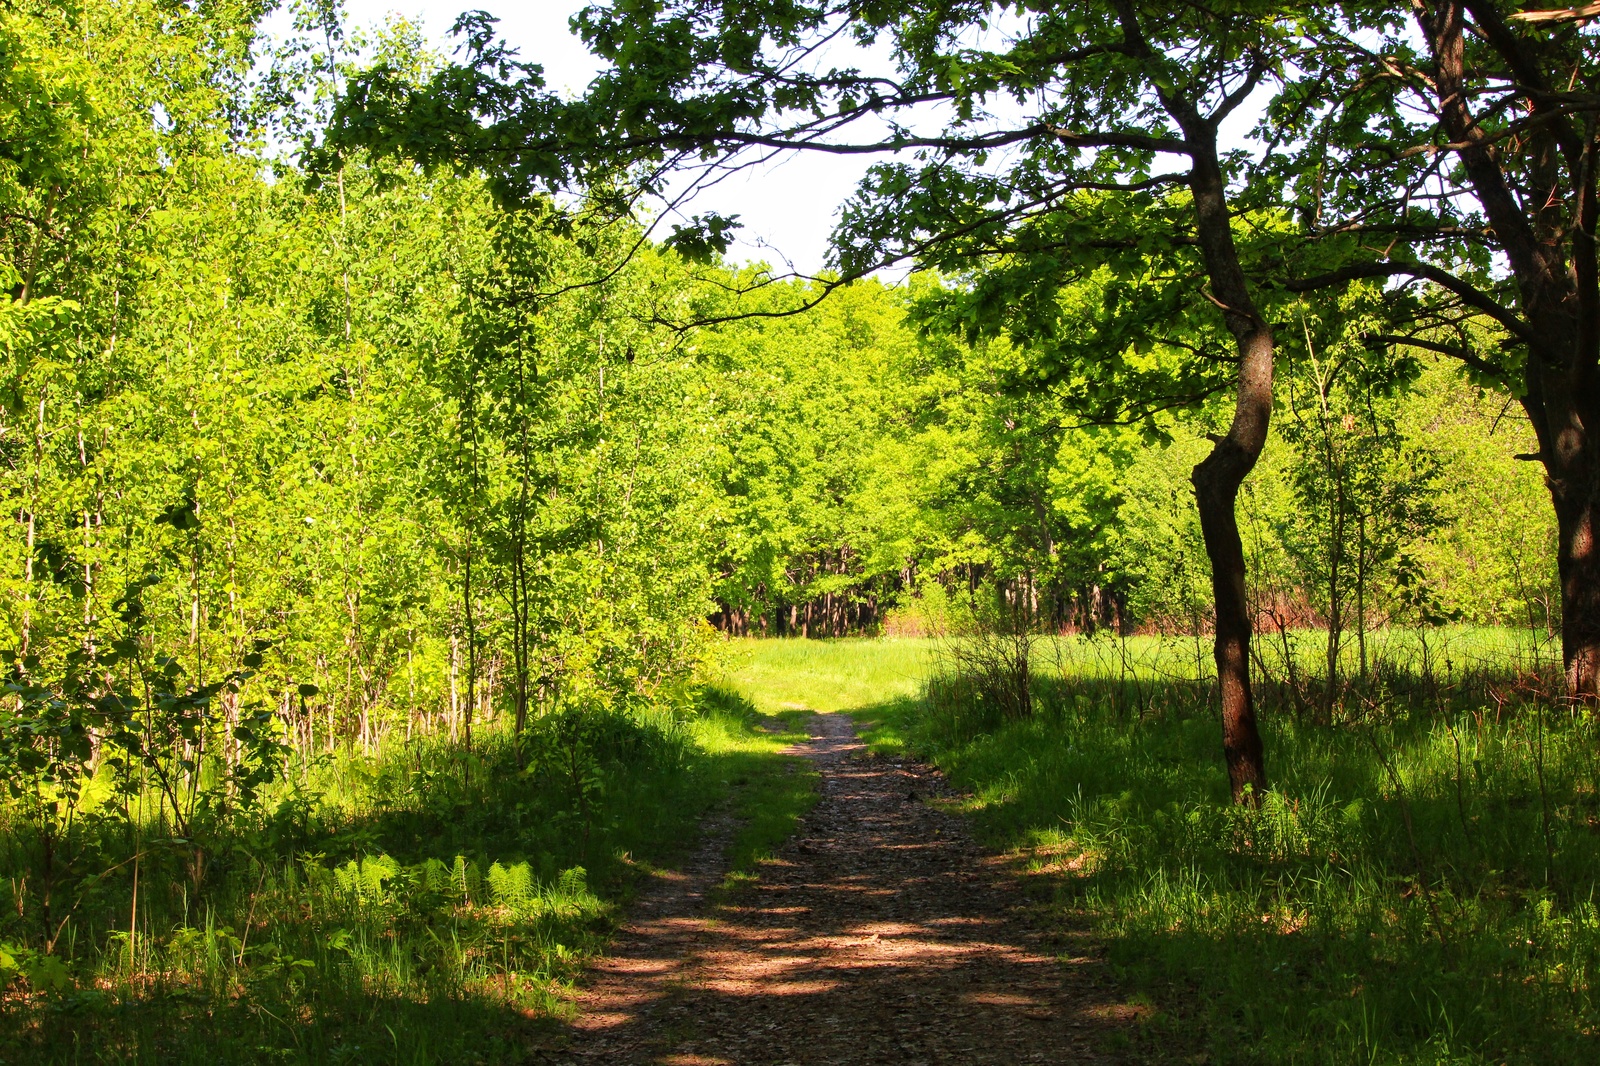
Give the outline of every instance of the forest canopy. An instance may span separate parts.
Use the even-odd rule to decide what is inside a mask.
[[[989,290],[1032,261],[1019,251],[996,271],[913,274],[905,284],[775,279],[767,267],[696,261],[659,246],[600,189],[579,207],[538,193],[508,208],[486,179],[350,151],[309,182],[285,133],[319,129],[343,80],[372,68],[428,86],[449,72],[403,21],[353,42],[316,7],[300,9],[299,36],[266,52],[254,42],[254,9],[89,4],[13,11],[6,19],[7,142],[30,145],[4,162],[8,496],[13,517],[3,581],[6,640],[27,686],[130,685],[159,662],[182,688],[249,671],[220,701],[227,720],[256,707],[308,748],[417,728],[468,730],[474,718],[535,713],[565,690],[647,694],[687,676],[708,645],[707,621],[734,633],[830,635],[939,626],[952,596],[1003,585],[1058,629],[1207,630],[1207,563],[1186,480],[1210,432],[1227,428],[1226,372],[1201,321],[1186,335],[1142,335],[1121,309],[1171,301],[1155,250],[1143,274],[1112,263],[1048,285],[1050,307],[1025,308]],[[1240,503],[1256,616],[1347,630],[1448,619],[1560,628],[1551,525],[1536,472],[1511,457],[1538,449],[1521,409],[1451,357],[1421,346],[1396,362],[1354,333],[1369,294],[1285,303],[1273,438]],[[1106,405],[1108,387],[1147,395],[1156,380],[1193,399],[1128,411]],[[971,327],[973,307],[1006,308],[993,326]]]

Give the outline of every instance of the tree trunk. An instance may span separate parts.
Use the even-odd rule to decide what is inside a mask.
[[[1591,702],[1600,696],[1600,552],[1596,551],[1597,524],[1592,491],[1581,507],[1557,505],[1559,536],[1558,562],[1562,594],[1562,638],[1563,662],[1569,695]]]
[[[1600,420],[1591,375],[1573,372],[1567,359],[1541,358],[1539,351],[1572,352],[1583,346],[1575,316],[1550,313],[1538,319],[1540,346],[1531,351],[1524,370],[1525,391],[1521,403],[1533,427],[1557,523],[1557,558],[1561,600],[1561,629],[1563,664],[1568,697],[1591,704],[1600,699],[1600,546],[1595,542],[1600,532],[1600,465],[1593,428]]]
[[[1196,215],[1196,235],[1209,283],[1208,298],[1217,306],[1237,344],[1239,364],[1234,414],[1227,435],[1213,438],[1213,451],[1194,468],[1192,476],[1211,573],[1215,613],[1214,654],[1218,677],[1225,759],[1234,802],[1258,804],[1266,788],[1264,750],[1255,713],[1250,674],[1252,623],[1246,590],[1246,563],[1236,515],[1237,494],[1265,446],[1273,403],[1274,336],[1256,308],[1233,241],[1231,213],[1217,151],[1217,124],[1201,117],[1190,102],[1163,95],[1164,105],[1183,130],[1194,165],[1189,178]]]
[[[1414,14],[1431,52],[1441,124],[1457,148],[1466,179],[1493,230],[1516,282],[1525,324],[1522,329],[1502,308],[1496,316],[1528,347],[1523,405],[1537,436],[1558,523],[1558,569],[1561,583],[1563,659],[1569,696],[1592,703],[1600,695],[1600,559],[1597,555],[1595,506],[1600,487],[1595,431],[1600,424],[1600,266],[1594,234],[1600,219],[1600,201],[1591,132],[1558,110],[1556,88],[1569,76],[1559,66],[1553,79],[1541,66],[1540,55],[1510,29],[1497,5],[1459,0],[1414,4]],[[1531,160],[1531,205],[1523,202],[1502,165],[1501,151],[1469,104],[1477,98],[1466,57],[1467,9],[1476,16],[1477,30],[1517,73],[1532,112],[1546,121],[1529,125],[1524,150]]]
[[[1591,703],[1600,697],[1600,543],[1600,516],[1597,512],[1600,483],[1586,432],[1579,419],[1572,417],[1565,431],[1543,449],[1549,489],[1557,519],[1558,541],[1558,569],[1561,592],[1561,624],[1563,664],[1569,696]]]
[[[1214,654],[1220,696],[1225,760],[1234,802],[1258,803],[1266,785],[1264,750],[1254,709],[1249,660],[1252,625],[1246,591],[1246,563],[1236,515],[1236,500],[1239,489],[1259,456],[1260,444],[1249,447],[1253,434],[1248,423],[1241,432],[1241,422],[1260,422],[1259,436],[1264,443],[1266,418],[1271,406],[1271,333],[1263,325],[1254,347],[1264,350],[1266,364],[1265,405],[1243,379],[1231,433],[1217,440],[1211,454],[1192,471],[1204,542],[1211,568],[1215,618]]]

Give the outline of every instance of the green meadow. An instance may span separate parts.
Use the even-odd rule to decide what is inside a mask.
[[[743,876],[788,833],[813,796],[811,774],[780,751],[798,737],[731,694],[709,689],[674,712],[555,714],[539,720],[519,738],[491,729],[472,749],[422,738],[365,756],[355,750],[312,762],[249,823],[236,823],[225,850],[157,834],[153,820],[127,819],[150,834],[136,844],[96,836],[122,829],[87,804],[72,859],[80,868],[104,861],[108,867],[66,897],[54,915],[60,927],[52,955],[7,943],[0,954],[5,975],[25,977],[35,994],[9,997],[0,1013],[0,1061],[22,1063],[134,1062],[139,1063],[516,1063],[549,1022],[571,1015],[572,981],[604,945],[641,877],[679,863],[696,844],[702,819],[716,812],[737,825],[727,852],[731,879]],[[0,821],[0,871],[14,883],[39,865],[27,824]],[[123,847],[140,857],[138,863],[107,861]]]

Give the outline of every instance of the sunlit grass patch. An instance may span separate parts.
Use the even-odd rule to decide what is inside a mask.
[[[1035,711],[1023,721],[1005,721],[976,706],[933,708],[918,698],[865,701],[852,712],[875,744],[931,756],[965,795],[961,803],[982,835],[1048,884],[1065,925],[1088,918],[1130,994],[1153,1006],[1123,1051],[1159,1059],[1239,1063],[1573,1063],[1600,1060],[1600,727],[1592,717],[1546,699],[1550,650],[1520,632],[1462,628],[1377,634],[1369,683],[1343,689],[1330,721],[1295,703],[1286,687],[1262,687],[1271,788],[1258,810],[1230,804],[1211,689],[1183,667],[1194,651],[1180,639],[1097,637],[1049,641],[1034,663]],[[1320,665],[1318,634],[1293,634],[1289,649],[1306,668]]]
[[[726,654],[727,684],[767,714],[804,708],[821,712],[852,711],[898,697],[918,695],[926,679],[937,641],[925,639],[858,638],[829,640],[785,639],[743,639],[730,641]]]
[[[749,699],[757,708],[789,718],[809,711],[850,713],[863,727],[869,750],[888,755],[905,750],[906,738],[896,725],[901,719],[892,712],[897,703],[915,704],[921,696],[941,642],[927,638],[857,638],[833,640],[782,639],[733,639],[726,648],[724,685]]]

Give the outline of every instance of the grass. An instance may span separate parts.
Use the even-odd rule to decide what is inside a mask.
[[[805,713],[791,708],[770,716],[765,726],[773,732],[759,733],[752,729],[751,701],[727,686],[707,690],[707,706],[716,706],[721,713],[703,715],[700,747],[711,757],[718,760],[723,783],[734,791],[733,813],[739,823],[728,849],[727,887],[732,888],[752,880],[755,868],[792,834],[798,821],[816,802],[818,774],[802,758],[780,756],[781,749],[808,739],[798,721]]]
[[[732,640],[724,647],[721,684],[741,695],[760,711],[770,714],[801,707],[824,712],[852,712],[922,697],[928,678],[940,668],[942,641],[934,638],[894,639],[846,638],[826,640],[784,638]],[[1534,670],[1545,665],[1555,650],[1545,635],[1501,628],[1458,626],[1425,632],[1405,629],[1381,630],[1368,635],[1369,659],[1420,676],[1428,672],[1446,681],[1459,670]],[[1035,667],[1046,672],[1065,670],[1076,676],[1164,681],[1193,679],[1210,672],[1210,643],[1187,637],[1130,636],[1124,639],[1104,630],[1095,637],[1038,638],[1034,653]],[[1271,679],[1286,678],[1285,662],[1292,661],[1300,675],[1323,667],[1327,638],[1320,631],[1289,631],[1287,656],[1277,634],[1262,634],[1256,645]],[[1340,659],[1345,672],[1355,674],[1358,668],[1356,638],[1347,634]]]
[[[1280,658],[1262,697],[1272,790],[1258,812],[1230,805],[1210,687],[1194,679],[1184,641],[1062,641],[1035,657],[1034,716],[1001,721],[960,685],[934,685],[932,701],[907,694],[906,664],[925,647],[857,641],[837,649],[796,641],[747,645],[744,678],[768,688],[770,700],[820,701],[855,714],[879,749],[911,749],[935,760],[968,796],[963,805],[990,844],[1012,850],[1062,922],[1091,922],[1132,999],[1157,1007],[1129,1050],[1157,1060],[1226,1063],[1562,1064],[1600,1060],[1600,729],[1591,715],[1554,702],[1531,643],[1512,631],[1466,630],[1378,635],[1369,683],[1342,688],[1326,721],[1300,704],[1318,695],[1316,634],[1291,639],[1301,692],[1292,691]],[[877,694],[868,691],[873,676],[893,681]]]
[[[549,716],[516,746],[505,732],[481,734],[475,753],[432,740],[393,746],[370,759],[348,751],[310,764],[296,787],[284,787],[253,818],[236,818],[207,842],[204,876],[192,876],[195,843],[161,838],[153,825],[135,850],[116,818],[81,818],[69,858],[78,902],[51,957],[39,953],[37,901],[27,879],[39,866],[38,843],[12,809],[0,829],[0,860],[10,893],[0,921],[0,979],[10,978],[0,1011],[0,1063],[521,1063],[542,1026],[570,1011],[570,981],[608,937],[619,910],[644,872],[677,862],[693,847],[702,815],[720,806],[740,821],[729,855],[733,871],[747,870],[788,833],[813,796],[812,777],[781,749],[800,737],[770,728],[747,702],[732,692],[709,689],[690,712],[651,710]],[[138,904],[134,906],[134,865],[116,858],[140,852]]]
[[[1258,811],[1229,805],[1211,693],[1196,671],[1193,642],[1148,638],[1044,641],[1035,651],[1032,717],[998,719],[976,689],[939,678],[938,645],[929,641],[731,641],[725,678],[690,707],[541,718],[520,745],[491,731],[471,754],[434,739],[316,760],[250,818],[237,817],[208,840],[203,877],[191,868],[196,842],[164,838],[149,824],[141,840],[121,839],[129,823],[89,813],[64,857],[76,901],[51,964],[38,954],[37,841],[9,807],[0,834],[0,934],[0,1063],[517,1063],[544,1026],[570,1009],[570,980],[605,940],[640,875],[683,858],[706,811],[726,809],[738,817],[726,890],[737,890],[814,799],[813,775],[783,751],[805,709],[852,712],[879,750],[913,750],[937,761],[967,796],[961,803],[990,844],[1013,851],[1026,878],[1061,922],[1094,926],[1133,1001],[1152,1005],[1129,1053],[1167,1061],[1250,1063],[1550,1064],[1600,1060],[1600,895],[1600,726],[1550,698],[1539,648],[1508,630],[1375,634],[1368,681],[1337,689],[1331,715],[1317,713],[1322,639],[1294,633],[1280,654],[1264,648],[1263,714],[1273,790]],[[138,907],[128,855],[140,853]]]
[[[824,712],[849,711],[898,698],[913,698],[920,694],[938,642],[924,639],[890,640],[848,638],[832,640],[780,639],[729,641],[722,682],[768,714],[803,708]]]

